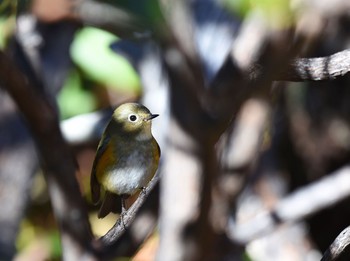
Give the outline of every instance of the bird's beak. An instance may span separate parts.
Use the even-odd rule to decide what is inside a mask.
[[[146,119],[146,121],[149,121],[159,116],[159,114],[150,114]]]

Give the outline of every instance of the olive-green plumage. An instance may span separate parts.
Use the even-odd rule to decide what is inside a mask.
[[[102,200],[103,202],[97,217],[102,218],[110,212],[116,212],[116,204],[115,199],[120,195],[122,200],[122,211],[125,211],[125,207],[124,199],[133,194],[147,185],[154,175],[158,167],[160,152],[159,147],[151,132],[151,120],[159,115],[152,114],[145,106],[135,103],[127,103],[120,106],[115,110],[111,119],[104,132],[98,147],[93,165],[90,183],[93,203],[98,203],[101,198],[101,186],[105,192]]]

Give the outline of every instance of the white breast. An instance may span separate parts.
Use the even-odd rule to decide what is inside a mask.
[[[135,193],[143,187],[146,187],[150,179],[152,178],[155,167],[152,159],[152,155],[149,155],[149,153],[145,153],[139,149],[126,156],[121,158],[118,164],[118,169],[110,170],[106,176],[107,191],[108,190],[120,195],[123,194],[127,194],[131,195]]]

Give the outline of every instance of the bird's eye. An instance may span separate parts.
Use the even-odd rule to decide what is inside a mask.
[[[134,122],[137,120],[137,116],[133,114],[132,114],[130,115],[129,116],[129,121]]]

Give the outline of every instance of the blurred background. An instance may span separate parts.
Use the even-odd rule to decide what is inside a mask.
[[[118,41],[118,37],[106,31],[88,26],[81,27],[78,23],[71,21],[56,21],[62,18],[55,17],[62,4],[54,1],[33,1],[26,6],[22,17],[25,25],[32,23],[33,12],[44,16],[40,26],[38,38],[45,37],[44,41],[51,41],[52,46],[45,46],[45,54],[39,54],[37,59],[45,61],[51,71],[46,74],[48,91],[53,93],[57,103],[57,107],[63,130],[68,130],[67,139],[71,139],[71,147],[76,158],[79,169],[77,176],[82,194],[90,202],[90,174],[99,138],[114,108],[120,103],[139,100],[142,92],[139,76],[128,60],[112,51],[111,45]],[[14,104],[5,92],[1,90],[1,158],[1,179],[6,179],[0,189],[2,198],[10,197],[18,189],[25,193],[20,200],[26,202],[13,205],[13,199],[9,203],[13,209],[13,216],[4,213],[2,227],[8,227],[9,220],[17,219],[19,227],[9,227],[7,236],[4,230],[1,260],[13,260],[9,257],[16,252],[14,260],[61,260],[62,256],[58,229],[52,211],[45,180],[39,167],[30,136],[18,114]],[[14,37],[16,30],[19,8],[27,3],[23,1],[1,1],[0,5],[1,21],[0,29],[1,49],[18,52]],[[90,214],[92,228],[97,236],[102,236],[112,227],[118,217],[112,214],[102,220],[97,220],[97,209],[91,205]],[[86,138],[84,134],[85,122],[90,122],[89,113],[103,109],[103,117],[98,117],[102,123]],[[34,35],[29,37],[34,47],[42,50],[42,45],[35,42],[36,32],[28,32]],[[86,120],[74,122],[74,117],[84,114],[89,116]],[[92,121],[87,128],[92,124],[97,124],[92,114]],[[73,117],[73,124],[64,121]],[[13,163],[19,167],[13,170]],[[16,180],[23,178],[27,180]]]
[[[350,6],[340,0],[331,8],[316,4],[312,1],[265,0],[203,0],[189,1],[188,8],[172,13],[170,1],[90,1],[46,0],[18,1],[0,0],[0,48],[8,55],[27,78],[54,101],[60,121],[61,130],[77,161],[78,169],[76,176],[82,195],[88,203],[88,214],[93,233],[98,237],[104,235],[115,223],[118,215],[111,215],[101,220],[97,220],[97,207],[91,204],[89,183],[92,164],[100,136],[114,108],[123,102],[134,101],[143,102],[152,112],[161,114],[159,121],[154,121],[153,132],[162,150],[162,164],[175,155],[167,149],[177,136],[171,124],[175,118],[191,137],[199,133],[215,147],[216,164],[210,188],[196,189],[199,197],[212,192],[214,209],[213,234],[218,235],[226,234],[225,240],[230,241],[230,247],[225,260],[320,260],[324,252],[340,232],[349,225],[350,212],[349,189],[339,187],[350,179],[338,183],[326,180],[326,186],[314,193],[315,201],[306,195],[304,199],[313,207],[326,196],[325,204],[295,218],[292,214],[276,218],[282,224],[261,235],[236,234],[230,230],[240,231],[240,224],[250,224],[249,220],[274,211],[284,199],[332,175],[348,165],[350,157],[350,79],[348,74],[319,81],[310,74],[297,80],[286,73],[281,76],[280,72],[293,58],[329,56],[350,47]],[[0,88],[0,206],[0,260],[62,260],[62,252],[59,233],[52,210],[45,179],[40,168],[33,140],[15,104],[4,89]],[[154,260],[161,242],[161,233],[156,229],[133,256],[119,257],[113,260]],[[119,8],[132,16],[121,14],[119,18],[109,20],[115,13],[98,16],[101,7]],[[183,51],[189,66],[178,70],[176,53],[173,49]],[[203,125],[197,124],[197,114],[191,112],[198,103],[206,115]],[[189,78],[188,74],[198,80],[198,89],[179,84]],[[256,62],[263,67],[262,74],[254,78],[251,65]],[[303,199],[285,212],[295,213],[302,207]],[[237,89],[217,95],[226,83]],[[188,46],[179,29],[183,29],[183,35],[190,34],[192,42]],[[338,188],[341,193],[328,203],[327,195],[337,194]],[[228,56],[232,58],[236,71],[231,70]],[[133,21],[134,15],[143,18],[142,23]],[[181,157],[172,160],[181,167]],[[160,216],[168,210],[161,205]],[[221,101],[225,106],[219,108],[216,102]],[[163,219],[163,228],[170,220]],[[169,37],[165,29],[173,30]],[[230,84],[237,78],[244,80]],[[328,71],[325,66],[319,70]]]

